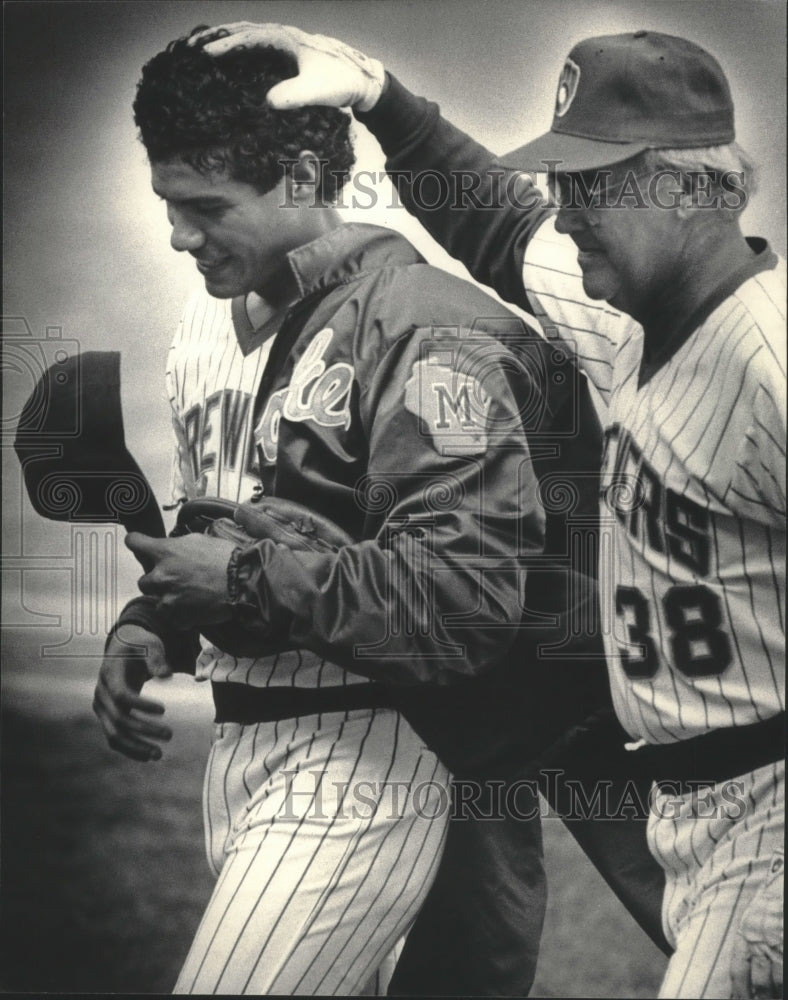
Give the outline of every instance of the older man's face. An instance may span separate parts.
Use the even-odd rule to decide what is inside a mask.
[[[555,229],[569,235],[578,247],[578,262],[582,272],[584,290],[589,297],[606,301],[618,309],[642,321],[644,312],[657,297],[669,292],[676,275],[678,252],[683,230],[677,211],[676,192],[659,191],[650,183],[651,177],[618,167],[596,172],[560,175],[557,179],[559,210]]]

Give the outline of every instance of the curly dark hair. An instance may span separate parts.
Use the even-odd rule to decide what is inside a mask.
[[[274,84],[298,74],[295,58],[278,48],[236,49],[215,58],[204,52],[200,41],[190,44],[185,37],[173,41],[144,66],[133,106],[135,121],[151,164],[178,159],[199,171],[226,170],[231,178],[254,185],[263,194],[273,189],[302,149],[312,150],[321,162],[322,174],[319,189],[325,199],[332,201],[344,185],[355,159],[349,135],[350,117],[338,109],[315,106],[280,112],[269,107],[265,95]],[[190,35],[205,29],[197,26]]]

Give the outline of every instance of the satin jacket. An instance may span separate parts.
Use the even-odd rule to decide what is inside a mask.
[[[332,518],[357,541],[336,554],[295,553],[265,539],[239,553],[233,582],[240,616],[251,613],[287,626],[287,646],[310,651],[344,670],[396,686],[424,682],[441,685],[483,673],[499,660],[517,636],[527,564],[543,551],[544,515],[523,421],[523,400],[538,411],[546,400],[545,371],[517,357],[505,343],[526,337],[525,323],[471,285],[429,266],[405,239],[377,226],[345,224],[287,256],[301,296],[280,327],[258,389],[253,415],[259,479],[266,495],[290,497]]]

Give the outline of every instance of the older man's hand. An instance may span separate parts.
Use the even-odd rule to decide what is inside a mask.
[[[215,57],[240,47],[251,48],[271,45],[289,52],[297,59],[299,74],[276,85],[268,92],[268,102],[272,107],[283,110],[310,105],[341,107],[352,106],[363,112],[371,110],[381,95],[385,78],[385,70],[381,63],[337,39],[317,34],[309,34],[295,27],[272,23],[234,22],[212,28],[194,36],[193,43],[202,43],[205,38],[213,39],[204,44],[204,50]]]

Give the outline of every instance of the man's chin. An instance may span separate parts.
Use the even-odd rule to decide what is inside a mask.
[[[234,293],[225,290],[221,288],[215,287],[210,283],[206,281],[205,286],[207,292],[211,297],[219,299],[228,299],[236,297]]]
[[[218,279],[212,279],[209,275],[204,275],[204,282],[207,293],[215,298],[222,299],[234,298],[244,293],[243,290],[238,288],[233,284],[227,281],[222,281]]]
[[[609,302],[618,293],[618,284],[610,280],[610,276],[602,273],[592,267],[582,269],[582,281],[584,292],[590,298],[596,300],[603,300]]]

